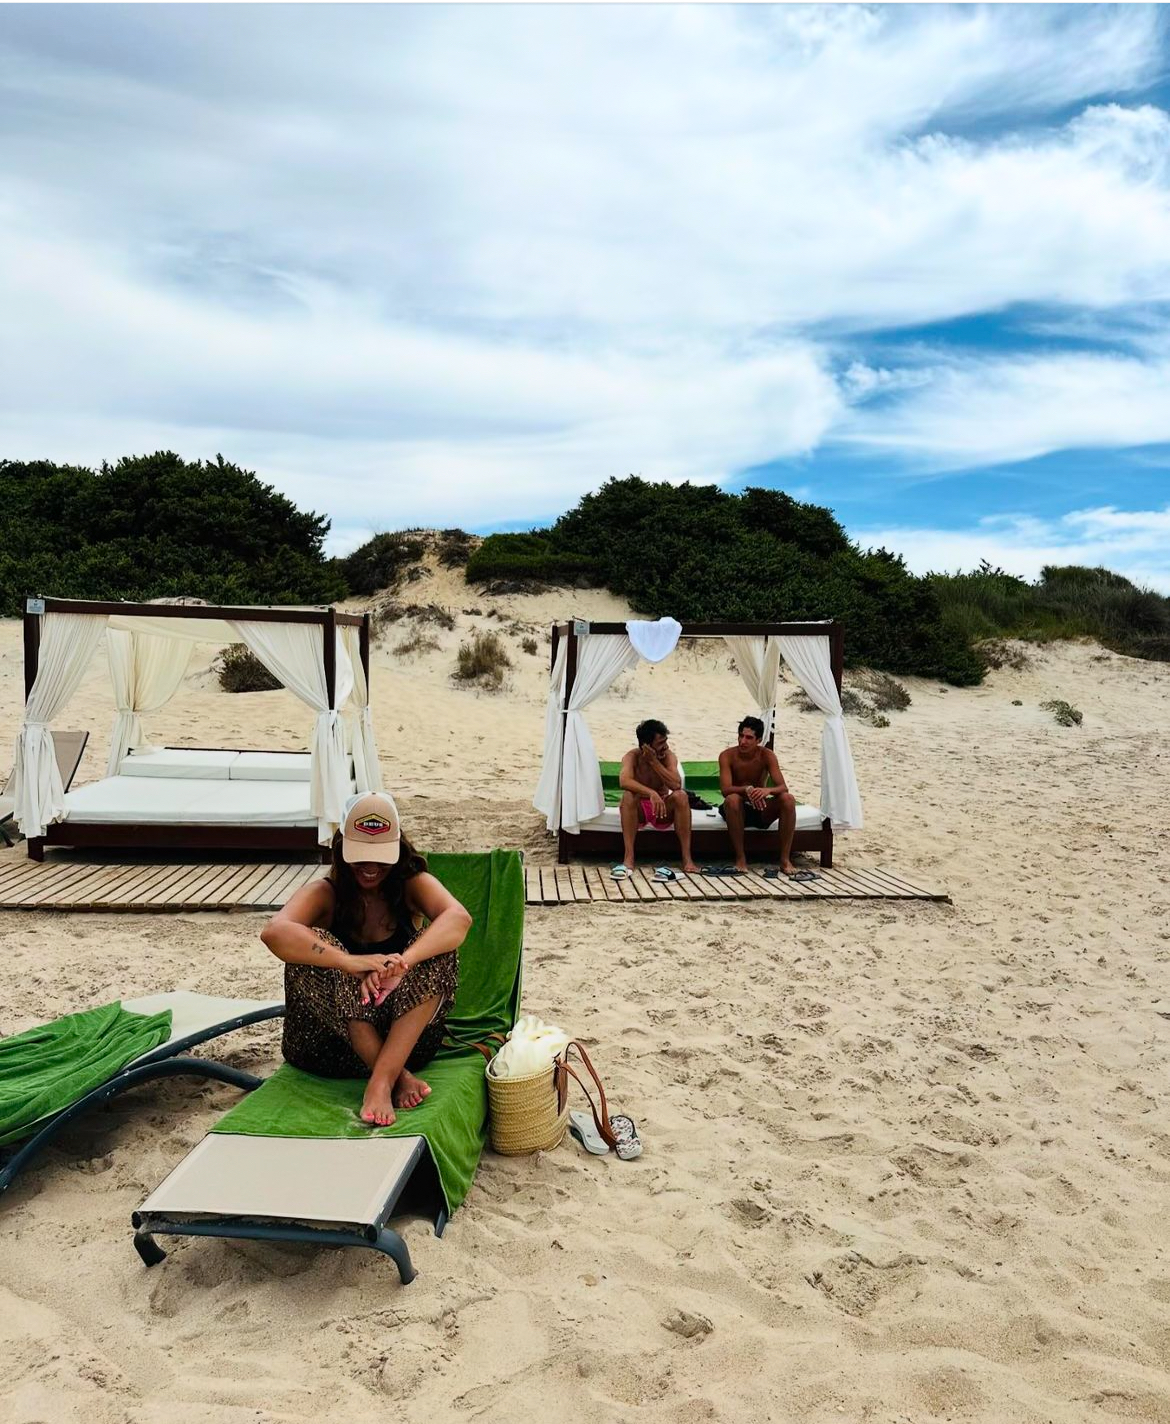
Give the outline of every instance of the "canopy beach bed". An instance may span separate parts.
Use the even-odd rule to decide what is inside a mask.
[[[798,804],[793,850],[819,853],[822,865],[832,866],[834,832],[861,828],[862,810],[840,699],[843,658],[843,626],[837,622],[679,624],[674,620],[591,623],[576,619],[552,626],[551,685],[546,710],[544,760],[533,805],[545,815],[548,830],[558,835],[558,860],[565,864],[573,853],[620,856],[622,839],[617,805],[607,805],[606,786],[583,710],[641,658],[655,663],[670,655],[680,638],[723,639],[765,726],[765,739],[771,745],[781,658],[825,718],[822,736],[821,783],[817,805]],[[697,857],[726,857],[731,846],[726,828],[716,809],[693,812],[693,850]],[[777,860],[780,840],[774,829],[746,832],[747,853],[756,860]],[[644,829],[637,835],[636,850],[660,856],[680,852],[675,835]],[[708,800],[719,801],[718,780],[709,764],[691,764],[687,785]],[[616,791],[613,769],[609,769],[610,800]]]
[[[108,602],[28,598],[24,618],[26,713],[18,736],[12,787],[15,817],[34,860],[43,859],[45,846],[211,849],[326,853],[350,792],[383,788],[369,707],[369,615],[345,614],[331,608],[250,607]],[[159,710],[183,684],[192,642],[243,643],[280,682],[317,714],[308,753],[185,748],[152,749],[146,741],[140,715]],[[105,778],[67,793],[55,759],[50,724],[72,699],[104,633],[116,708]]]

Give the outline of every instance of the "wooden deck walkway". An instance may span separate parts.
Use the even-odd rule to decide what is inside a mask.
[[[17,856],[0,862],[0,909],[87,912],[271,911],[283,905],[296,889],[325,872],[326,867],[316,863],[114,863],[64,854],[39,863]],[[655,882],[651,872],[641,867],[627,880],[613,881],[607,867],[570,865],[525,867],[526,902],[533,906],[590,903],[747,900],[906,899],[949,902],[949,896],[911,884],[902,877],[876,867],[860,866],[817,871],[816,881],[766,880],[757,873],[728,878],[682,876],[674,882]]]
[[[781,877],[766,880],[759,872],[732,877],[685,876],[669,882],[655,882],[652,871],[640,866],[628,879],[613,880],[605,867],[571,865],[567,866],[527,866],[525,872],[527,904],[543,906],[585,902],[635,902],[747,900],[801,900],[846,899],[923,900],[949,903],[948,895],[911,884],[903,878],[880,868],[856,865],[828,870],[817,868],[815,880],[800,882]]]
[[[41,864],[21,857],[7,860],[0,869],[0,908],[86,912],[185,912],[205,910],[271,910],[282,906],[296,889],[325,872],[326,867],[318,863],[201,863],[197,864],[104,862],[74,857],[49,858]]]

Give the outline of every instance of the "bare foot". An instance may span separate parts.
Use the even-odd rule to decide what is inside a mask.
[[[783,874],[788,875],[794,874],[798,868],[789,860],[782,863],[780,868]]]
[[[735,869],[743,873],[747,873],[750,868],[746,859],[740,859],[735,862]]]
[[[405,1110],[415,1107],[431,1094],[431,1088],[428,1084],[405,1069],[403,1069],[394,1087],[393,1100],[395,1107]]]
[[[366,1089],[360,1114],[362,1121],[375,1126],[388,1126],[394,1123],[396,1115],[394,1109],[390,1086],[371,1077]]]
[[[628,871],[632,873],[636,868],[636,862],[631,858],[623,861],[623,864]]]
[[[700,874],[699,867],[694,862],[688,861],[683,864],[682,868],[683,872],[689,875]]]

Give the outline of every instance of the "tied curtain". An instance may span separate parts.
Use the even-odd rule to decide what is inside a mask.
[[[378,751],[373,728],[368,682],[361,658],[359,630],[355,627],[345,626],[340,630],[352,672],[353,682],[353,700],[355,712],[352,743],[356,787],[359,792],[382,791],[383,786]]]
[[[576,674],[566,710],[562,711],[567,668],[567,640],[558,647],[546,713],[546,733],[542,772],[533,805],[546,816],[547,829],[578,833],[581,822],[593,819],[604,810],[604,794],[595,747],[582,711],[611,685],[619,674],[638,660],[638,654],[625,634],[581,634],[577,641],[578,653]],[[563,740],[561,733],[562,715],[564,722]]]
[[[834,830],[860,829],[863,824],[862,805],[844,721],[841,701],[832,674],[829,636],[822,637],[782,636],[777,639],[779,651],[801,686],[825,717],[822,739],[820,810],[832,823]]]
[[[336,644],[336,676],[332,706],[328,698],[323,660],[323,629],[316,624],[231,621],[230,628],[281,683],[318,713],[311,741],[311,810],[318,820],[318,843],[327,844],[344,819],[344,805],[350,790],[343,720],[339,711],[354,690],[354,673],[339,631]]]
[[[147,745],[143,732],[140,714],[153,712],[162,708],[180,687],[186,672],[191,651],[189,642],[175,637],[126,631],[110,627],[107,638],[108,661],[117,711],[112,730],[107,776],[117,776],[122,761],[128,751]]]
[[[16,744],[13,781],[14,815],[23,834],[30,839],[43,836],[49,824],[61,819],[65,811],[64,792],[49,725],[75,694],[107,623],[105,616],[46,613],[42,618],[38,672],[26,703],[24,719]]]
[[[737,670],[755,704],[764,723],[764,740],[765,745],[773,731],[780,661],[780,646],[775,638],[743,636],[725,636],[724,641],[735,660]]]

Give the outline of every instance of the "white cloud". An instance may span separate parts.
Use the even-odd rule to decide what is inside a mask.
[[[860,406],[837,427],[833,437],[845,443],[899,452],[911,470],[951,470],[1025,460],[1063,449],[1116,448],[1170,442],[1170,356],[1148,359],[1104,353],[1066,353],[1035,356],[962,359],[938,355],[939,364],[917,370],[918,376],[930,376],[878,410]]]
[[[884,547],[901,553],[914,573],[970,571],[983,560],[1030,581],[1036,579],[1044,565],[1074,564],[1106,567],[1170,596],[1170,507],[1158,510],[1122,511],[1109,506],[1074,511],[1054,520],[1022,515],[1004,515],[982,519],[974,529],[955,530],[905,527],[871,528],[854,532],[862,547]]]
[[[611,475],[707,480],[815,447],[834,434],[949,463],[1157,431],[1161,365],[1119,361],[1092,411],[1106,367],[927,364],[920,371],[854,367],[840,388],[827,376],[840,334],[986,311],[1016,302],[1062,303],[1080,311],[1170,299],[1170,122],[1160,110],[1123,101],[1161,72],[1165,20],[1158,7],[76,7],[66,28],[55,11],[0,7],[3,208],[0,212],[0,308],[16,338],[0,350],[0,454],[94,461],[166,443],[191,456],[222,450],[346,527],[544,518]],[[1075,118],[1045,128],[1048,114],[1073,108]]]

